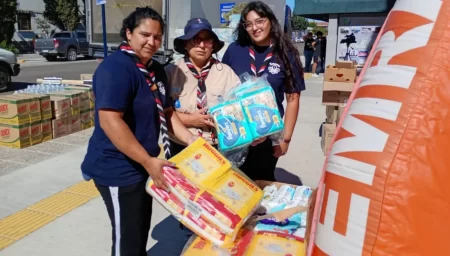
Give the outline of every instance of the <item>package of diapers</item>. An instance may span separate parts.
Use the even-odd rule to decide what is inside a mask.
[[[261,89],[243,94],[240,100],[244,110],[245,115],[249,123],[252,134],[255,140],[256,139],[267,136],[280,132],[284,129],[284,123],[279,111],[272,88],[270,86],[266,86]]]
[[[153,181],[149,177],[147,191],[181,222],[201,237],[221,247],[228,246],[232,244],[239,230],[258,208],[262,199],[263,194],[262,190],[239,170],[234,170],[228,160],[203,139],[199,139],[177,155],[169,160],[176,164],[177,169],[167,167],[163,168],[163,174],[170,188],[170,199],[178,202],[174,208],[173,203],[169,204],[161,197],[165,192],[152,187]]]
[[[223,246],[228,244],[232,244],[235,238],[231,236],[228,236],[212,225],[203,217],[200,210],[196,204],[184,203],[179,198],[175,196],[175,193],[169,193],[156,187],[150,178],[147,183],[146,190],[151,196],[174,216],[178,220],[191,230],[198,235],[219,246]]]
[[[244,254],[241,255],[246,256],[282,256],[302,256],[306,255],[306,250],[304,240],[300,238],[285,234],[270,232],[261,231],[256,233],[253,237]]]
[[[211,108],[210,113],[214,120],[216,127],[219,149],[224,152],[227,151],[247,146],[252,143],[253,137],[248,123],[244,115],[242,107],[238,99],[233,101],[228,101]]]
[[[238,234],[233,246],[227,249],[219,247],[204,239],[198,236],[194,235],[190,238],[186,244],[183,249],[182,256],[241,256],[245,251],[253,236],[253,231],[248,229],[241,229]]]
[[[295,207],[307,207],[313,190],[307,186],[293,186],[286,184],[272,184],[264,187],[264,197],[261,205],[265,208],[266,213],[270,214],[285,210],[291,209]],[[279,220],[272,218],[268,218],[258,221],[254,229],[257,231],[268,231],[285,234],[291,234],[303,238],[307,220],[307,211],[302,211],[300,212],[296,212],[285,219]]]

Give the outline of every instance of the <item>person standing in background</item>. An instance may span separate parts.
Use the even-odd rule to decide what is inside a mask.
[[[327,37],[325,36],[322,37],[321,46],[321,54],[320,61],[322,69],[322,72],[325,72],[325,63],[326,53],[327,41]]]
[[[305,65],[305,72],[311,72],[311,66],[314,53],[314,51],[313,42],[315,41],[313,38],[313,33],[309,31],[304,40],[304,47]]]
[[[319,75],[319,69],[317,69],[321,67],[320,61],[321,63],[322,49],[322,38],[323,34],[321,31],[317,31],[316,33],[316,37],[317,37],[313,43],[314,50],[313,59],[314,63],[312,69],[313,77],[318,77]]]
[[[261,180],[274,181],[276,164],[279,158],[287,153],[297,120],[299,110],[300,94],[305,88],[303,70],[298,51],[289,36],[285,34],[273,12],[268,5],[260,1],[253,1],[248,4],[242,12],[240,21],[237,30],[237,40],[229,46],[223,57],[222,61],[231,67],[238,76],[245,73],[258,77],[267,74],[267,79],[274,91],[279,112],[284,118],[285,127],[281,139],[270,137],[256,146],[250,146],[248,156],[240,168],[251,180]],[[286,111],[283,105],[285,97],[287,102]]]

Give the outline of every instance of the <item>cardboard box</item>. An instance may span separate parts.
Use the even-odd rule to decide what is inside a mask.
[[[4,146],[19,149],[28,147],[31,145],[30,140],[30,125],[28,123],[21,125],[16,125],[0,124],[0,146]]]
[[[41,123],[42,141],[43,142],[45,142],[53,139],[52,130],[52,120],[48,119],[46,120],[42,120]]]
[[[52,109],[51,105],[50,96],[49,95],[35,94],[29,94],[23,93],[25,94],[18,94],[21,95],[34,95],[38,98],[39,98],[40,103],[41,115],[41,120],[47,120],[52,118]]]
[[[356,68],[339,68],[335,66],[330,65],[326,67],[324,78],[324,81],[331,82],[339,82],[354,83],[356,78]]]
[[[343,112],[345,108],[345,106],[326,106],[326,123],[331,124],[335,124],[339,123],[340,120]]]
[[[91,88],[78,86],[69,86],[65,87],[65,90],[78,92],[82,93],[80,95],[80,111],[92,108],[91,105],[94,105],[94,100],[92,90]]]
[[[54,96],[50,96],[51,104],[52,108],[52,112],[53,118],[59,119],[60,118],[68,117],[70,114],[70,99],[66,98],[58,97]]]
[[[61,118],[52,120],[52,131],[53,137],[54,139],[68,135],[68,119],[66,116],[65,118]]]
[[[336,124],[323,124],[322,127],[322,139],[321,144],[324,155],[326,155],[330,147],[331,147],[332,139],[336,130]]]
[[[80,98],[81,92],[79,91],[72,91],[64,90],[62,91],[48,93],[48,95],[53,96],[54,96],[71,99],[70,100],[70,114],[73,115],[79,115],[80,113]]]
[[[70,134],[81,131],[82,126],[81,125],[81,120],[80,115],[77,115],[73,116],[69,116],[68,119],[68,133]]]
[[[91,112],[92,111],[89,110],[81,112],[80,116],[81,122],[81,129],[84,130],[92,127],[93,125],[93,121],[91,116]]]
[[[356,68],[355,65],[356,64],[352,61],[337,60],[335,63],[335,66],[338,68],[351,69]]]
[[[92,87],[80,86],[73,85],[63,88],[70,91],[78,91],[87,92],[89,96],[89,108],[94,108],[95,102],[95,98],[93,90],[92,92]]]
[[[0,96],[0,123],[5,124],[18,125],[29,124],[29,107],[28,100],[24,99],[13,98],[9,98],[6,96]]]
[[[93,78],[93,74],[81,74],[80,76],[80,80],[92,80]]]
[[[352,83],[336,82],[324,82],[323,85],[323,90],[322,101],[323,105],[334,106],[343,106],[348,100],[350,96],[353,89],[354,84]]]
[[[28,106],[29,114],[29,123],[33,123],[41,121],[41,107],[39,98],[37,95],[21,94],[15,94],[13,95],[7,95],[11,98],[25,99],[28,100],[29,108]]]
[[[42,122],[40,121],[33,123],[30,124],[30,143],[32,146],[38,144],[42,142]]]

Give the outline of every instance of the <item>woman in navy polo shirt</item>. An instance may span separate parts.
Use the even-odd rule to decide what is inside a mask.
[[[256,146],[250,148],[246,161],[240,168],[244,172],[253,180],[275,180],[274,173],[276,166],[279,157],[287,153],[298,115],[300,94],[305,88],[303,70],[298,51],[292,43],[289,37],[283,33],[282,29],[272,10],[264,3],[260,1],[255,1],[249,3],[242,12],[240,22],[236,31],[237,35],[237,40],[229,46],[223,57],[222,62],[229,65],[238,76],[246,72],[255,76],[268,75],[268,81],[274,90],[279,110],[284,117],[285,127],[282,138],[269,138]],[[287,106],[285,111],[283,103],[286,96]]]
[[[168,150],[168,127],[180,141],[188,145],[196,139],[185,127],[172,109],[167,77],[162,65],[152,59],[153,54],[160,48],[164,29],[163,19],[153,8],[137,8],[124,20],[120,35],[126,41],[120,45],[119,50],[105,59],[96,70],[93,80],[93,89],[96,99],[95,114],[95,130],[90,140],[87,153],[81,167],[83,174],[92,178],[104,201],[111,221],[113,232],[112,255],[131,256],[147,256],[146,249],[152,210],[152,199],[145,191],[146,181],[149,175],[155,182],[156,186],[168,190],[161,171],[162,167],[172,163],[157,158],[160,153],[158,142],[160,130],[163,136],[164,150]]]

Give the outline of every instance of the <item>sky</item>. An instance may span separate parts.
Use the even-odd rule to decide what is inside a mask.
[[[291,9],[293,9],[295,5],[295,0],[286,0],[287,5],[291,7]]]

